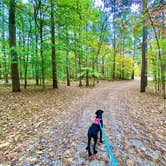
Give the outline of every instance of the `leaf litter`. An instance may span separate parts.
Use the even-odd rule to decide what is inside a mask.
[[[106,134],[119,165],[164,165],[166,161],[165,134],[165,111],[163,111],[163,99],[148,93],[145,94],[139,93],[138,82],[127,81],[111,82],[103,81],[94,88],[80,88],[74,85],[70,87],[62,86],[56,90],[48,89],[44,91],[35,91],[31,89],[24,90],[20,93],[13,94],[8,90],[1,88],[0,95],[0,155],[0,164],[11,165],[23,165],[27,166],[28,164],[41,165],[89,165],[93,166],[98,165],[109,165],[110,161],[104,144],[97,143],[98,154],[89,158],[85,149],[87,144],[87,131],[92,122],[95,117],[95,111],[100,108],[104,110],[104,126]]]

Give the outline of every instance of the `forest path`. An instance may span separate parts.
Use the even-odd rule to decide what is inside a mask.
[[[38,137],[34,138],[36,135],[32,135],[31,138],[24,143],[25,149],[24,151],[19,150],[17,154],[17,158],[12,160],[11,165],[21,165],[25,166],[40,165],[64,166],[85,165],[96,166],[111,165],[104,143],[102,144],[97,143],[98,154],[89,158],[86,150],[85,149],[87,145],[87,133],[88,129],[95,117],[95,111],[98,109],[102,109],[105,111],[103,117],[105,132],[110,143],[112,150],[119,165],[126,166],[124,165],[133,166],[143,166],[164,165],[166,162],[166,137],[164,137],[166,124],[165,120],[166,116],[163,105],[164,101],[159,97],[146,93],[147,94],[139,93],[139,81],[123,81],[111,82],[103,81],[94,88],[90,89],[85,88],[81,88],[81,91],[76,87],[70,89],[66,97],[71,98],[76,95],[69,103],[66,98],[62,98],[66,95],[58,91],[56,93],[62,95],[60,103],[54,98],[55,92],[52,92],[44,93],[45,101],[42,108],[48,111],[59,109],[59,111],[53,111],[47,120],[48,121],[47,125],[43,125],[46,115],[44,114],[42,121],[37,124],[45,126],[41,130],[37,130]],[[31,99],[35,101],[38,96],[35,96]],[[77,91],[84,94],[82,95],[77,95]]]
[[[130,166],[135,165],[147,166],[160,165],[164,165],[166,162],[166,148],[164,134],[166,124],[164,120],[166,116],[161,101],[159,102],[160,99],[150,95],[151,94],[140,94],[138,90],[139,83],[136,81],[121,81],[119,82],[107,83],[98,88],[94,93],[93,91],[93,96],[87,96],[86,100],[83,100],[80,105],[80,109],[83,113],[76,133],[78,137],[77,140],[77,148],[74,156],[72,165],[81,165],[80,162],[83,165],[111,165],[109,158],[104,145],[98,144],[98,155],[93,157],[92,156],[92,161],[87,159],[87,153],[85,149],[87,142],[87,130],[90,125],[95,117],[95,113],[94,115],[96,109],[102,109],[105,111],[103,117],[105,131],[116,159],[120,165],[128,165]]]

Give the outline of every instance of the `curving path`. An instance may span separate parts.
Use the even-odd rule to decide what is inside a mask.
[[[18,161],[17,162],[24,166],[37,165],[55,165],[72,166],[76,165],[80,166],[87,165],[94,166],[111,165],[104,144],[97,144],[98,154],[89,158],[87,157],[87,153],[85,149],[87,144],[87,131],[95,117],[95,113],[96,109],[102,109],[105,111],[103,116],[105,132],[110,143],[112,149],[119,165],[126,166],[124,165],[133,166],[164,166],[166,162],[166,147],[164,133],[166,125],[164,120],[165,114],[162,107],[163,100],[159,97],[156,97],[150,94],[140,94],[138,91],[139,82],[135,81],[121,81],[117,82],[105,82],[99,83],[95,89],[92,89],[83,97],[69,106],[71,111],[65,112],[58,115],[56,114],[53,121],[50,121],[50,125],[42,131],[40,133],[41,137],[33,142],[29,143],[27,151],[19,155],[22,156],[22,160]]]

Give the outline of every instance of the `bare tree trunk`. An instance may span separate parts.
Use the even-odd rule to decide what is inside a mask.
[[[112,78],[115,79],[116,67],[116,62],[115,64],[116,58],[116,43],[115,34],[115,30],[114,33],[114,38],[113,51],[114,51],[113,54],[113,65]]]
[[[93,81],[92,85],[95,86],[95,58],[93,54],[92,63],[92,67],[93,77]]]
[[[44,90],[45,88],[45,67],[44,62],[43,47],[43,21],[44,17],[42,13],[41,0],[39,1],[40,5],[40,26],[39,31],[40,29],[40,51],[41,61],[41,65],[42,79],[42,84]]]
[[[18,58],[19,64],[19,69],[20,69],[19,71],[20,83],[23,78],[23,71],[22,73],[23,69],[22,58],[22,56],[19,56],[19,60]],[[21,31],[19,31],[18,36],[18,47],[22,47],[21,35]]]
[[[79,35],[78,36],[81,41],[81,33],[80,35],[81,31],[81,27],[80,29],[81,25],[81,23],[82,17],[80,11],[79,1],[76,1],[77,7],[77,13],[79,16],[80,23],[79,26]],[[81,55],[78,54],[78,65],[79,69],[78,70],[80,75],[81,73]],[[82,84],[82,79],[83,78],[79,77],[79,85],[81,88]],[[80,45],[80,43],[78,43],[79,51],[80,53],[82,49],[82,47]]]
[[[103,55],[102,60],[102,65],[101,72],[103,76],[104,79],[105,77],[105,55]]]
[[[51,34],[52,48],[52,76],[53,84],[53,88],[58,88],[57,76],[56,67],[56,54],[55,50],[56,52],[55,47],[55,29],[54,14],[54,0],[51,0]]]
[[[113,11],[113,65],[112,78],[115,79],[116,66],[115,62],[116,60],[116,38],[115,34],[116,36],[115,31],[115,2],[116,4],[115,0],[114,0]]]
[[[37,2],[35,2],[34,7],[34,13],[35,27],[35,75],[36,85],[39,85],[39,74],[38,71],[39,73],[38,64],[38,28],[37,17],[39,10],[39,4],[38,6]]]
[[[69,47],[68,46],[69,44],[68,31],[67,27],[65,27],[66,29],[66,76],[67,86],[70,86],[70,66],[69,53]]]
[[[75,79],[77,79],[78,71],[78,69],[77,64],[78,64],[77,60],[77,56],[76,51],[74,51],[75,57]]]
[[[26,90],[27,84],[27,77],[28,67],[29,53],[30,42],[31,28],[32,30],[31,20],[29,20],[29,26],[28,39],[27,44],[28,50],[26,55],[25,64],[25,70],[24,78],[25,80],[24,87]]]
[[[68,48],[66,48],[66,79],[67,79],[67,86],[70,86],[70,67],[69,67],[69,51]],[[68,47],[68,46],[67,46]]]
[[[125,74],[125,69],[124,71],[125,65],[123,60],[122,63],[122,80],[126,79],[124,78]],[[125,56],[125,46],[124,48],[125,42],[125,37],[123,37],[123,42],[122,47],[123,45],[122,53],[123,51],[123,56]]]
[[[133,48],[134,46],[133,51],[133,58],[132,56],[133,60],[133,67],[131,79],[134,80],[134,74],[135,76],[134,69],[134,63],[135,57],[136,43],[135,38],[134,36],[134,39]]]
[[[142,40],[142,62],[141,77],[141,83],[140,92],[145,92],[147,84],[147,28],[145,24],[146,23],[146,19],[144,18],[143,19],[143,25]],[[146,13],[147,4],[147,0],[143,0],[143,16],[145,17]]]
[[[35,77],[36,81],[36,85],[39,85],[39,75],[38,71],[39,73],[38,66],[38,34],[35,29],[35,35],[36,33],[35,38],[35,55],[36,53],[35,57],[36,55],[35,62],[35,76],[36,78]],[[35,26],[36,26],[36,25],[35,24]]]
[[[74,41],[75,48],[74,50],[75,60],[74,58],[75,67],[75,78],[77,81],[78,71],[78,64],[77,53],[76,49],[77,45],[77,40]],[[76,32],[74,32],[74,37],[76,40],[77,34],[76,36]]]
[[[12,90],[13,92],[17,92],[21,91],[20,86],[19,76],[18,63],[18,59],[16,49],[16,35],[15,18],[15,7],[16,5],[15,0],[10,0],[9,18],[9,44],[11,51],[10,50],[11,60],[11,68],[12,84]]]
[[[5,42],[6,44],[5,37],[5,26],[4,22],[5,24],[4,6],[2,2],[2,49],[3,55],[4,69],[4,77],[5,83],[8,83],[8,73],[7,64],[6,51],[6,47],[5,44],[6,46]]]
[[[161,68],[162,78],[162,86],[163,94],[163,98],[166,99],[166,86],[165,88],[166,82],[166,52],[163,52],[163,59],[162,57],[163,60]],[[162,31],[164,34],[165,30],[165,15],[163,11],[162,13],[162,27],[163,31]]]
[[[88,61],[88,57],[86,53],[86,87],[89,87],[89,70]]]
[[[81,58],[79,54],[79,72],[81,75]],[[79,85],[81,88],[82,84],[82,78],[80,76],[79,81]]]
[[[121,69],[120,74],[120,79],[124,80],[124,73],[125,75],[124,70],[125,65],[123,59],[122,60],[121,67],[120,71]]]

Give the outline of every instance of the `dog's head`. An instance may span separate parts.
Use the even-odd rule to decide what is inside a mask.
[[[97,110],[95,114],[98,115],[95,117],[102,118],[102,114],[105,112],[102,110]]]

